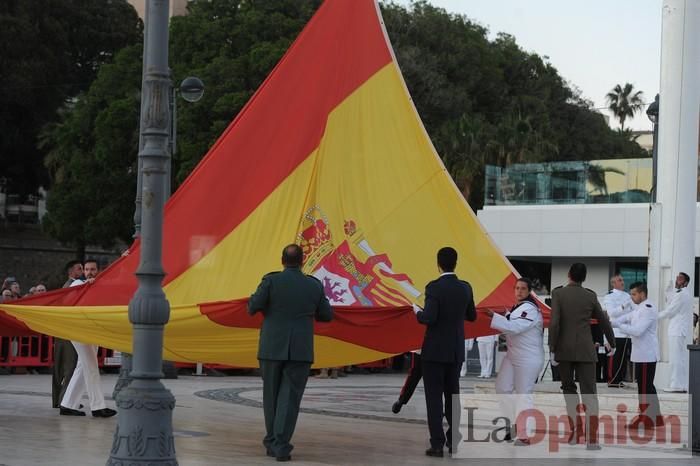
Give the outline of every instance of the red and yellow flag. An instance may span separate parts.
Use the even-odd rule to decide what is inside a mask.
[[[316,365],[328,367],[376,360],[420,347],[423,331],[408,306],[421,302],[424,285],[437,276],[435,251],[448,244],[460,253],[457,274],[472,284],[478,308],[505,308],[513,303],[514,270],[484,232],[435,151],[407,91],[374,0],[326,0],[273,71],[166,206],[164,226],[164,288],[171,306],[171,318],[165,330],[165,359],[255,366],[260,319],[246,315],[246,300],[266,272],[279,269],[282,246],[297,241],[305,250],[304,272],[319,277],[335,310],[335,321],[316,326]],[[7,329],[25,329],[129,352],[132,332],[125,309],[137,286],[134,274],[140,257],[138,241],[129,253],[103,272],[93,284],[53,292],[1,307]],[[485,315],[466,327],[470,336],[490,333]]]

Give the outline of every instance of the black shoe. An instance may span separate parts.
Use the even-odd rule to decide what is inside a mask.
[[[426,456],[437,457],[442,457],[444,456],[444,452],[442,448],[433,448],[431,447],[425,451]]]
[[[117,414],[117,411],[109,408],[106,408],[98,410],[94,410],[92,411],[92,415],[93,417],[97,417],[106,418],[111,417]]]
[[[61,406],[59,414],[61,415],[72,416],[86,416],[86,413],[82,411],[72,409]]]
[[[285,455],[283,456],[278,456],[276,457],[276,461],[281,462],[291,461],[291,455]]]
[[[391,409],[394,414],[398,414],[399,413],[401,409],[403,404],[401,401],[397,400],[398,401],[394,402]]]

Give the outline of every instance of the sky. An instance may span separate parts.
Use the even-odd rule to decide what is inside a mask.
[[[651,102],[659,91],[662,0],[427,0],[431,4],[451,12],[465,15],[471,20],[488,28],[490,40],[500,32],[505,32],[515,37],[517,43],[526,51],[549,57],[549,61],[570,84],[580,89],[583,96],[607,115],[605,95],[617,84],[632,83],[637,90],[643,91],[645,103]],[[641,111],[633,120],[624,122],[627,127],[637,130],[651,130],[651,125],[645,113]],[[613,128],[619,127],[618,121],[611,117],[609,122]],[[409,5],[411,0],[394,0],[399,5]]]

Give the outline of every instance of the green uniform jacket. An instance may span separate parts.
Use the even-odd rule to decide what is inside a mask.
[[[290,361],[313,362],[314,356],[313,342],[314,330],[314,319],[320,321],[331,321],[333,316],[331,306],[325,295],[321,282],[314,277],[305,275],[298,267],[286,267],[283,271],[266,274],[255,292],[250,298],[247,311],[252,315],[262,311],[264,318],[259,340],[258,359]]]
[[[604,333],[610,345],[615,347],[615,338],[610,322],[602,310],[595,293],[579,284],[570,283],[566,286],[554,289],[552,295],[551,315],[549,329],[549,349],[554,353],[556,361],[586,362],[597,362],[597,354],[592,337],[590,319],[597,319],[600,328]]]

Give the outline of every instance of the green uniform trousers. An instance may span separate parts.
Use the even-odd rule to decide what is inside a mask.
[[[567,413],[572,434],[581,439],[585,436],[586,443],[598,443],[598,417],[599,411],[596,381],[596,362],[588,362],[560,361],[559,366],[559,371],[561,378],[561,386],[565,399]],[[585,409],[585,431],[582,420],[578,413],[584,414],[579,410],[577,413],[577,407],[581,403]],[[579,384],[581,397],[577,391],[576,380]]]
[[[263,403],[266,433],[263,443],[270,455],[281,457],[289,455],[293,448],[290,442],[297,421],[300,405],[309,374],[311,362],[269,360],[259,359],[260,367],[263,380]]]
[[[61,402],[74,371],[77,363],[77,354],[75,349],[70,341],[58,338],[54,338],[54,360],[52,380],[52,404],[54,408],[59,408]]]

